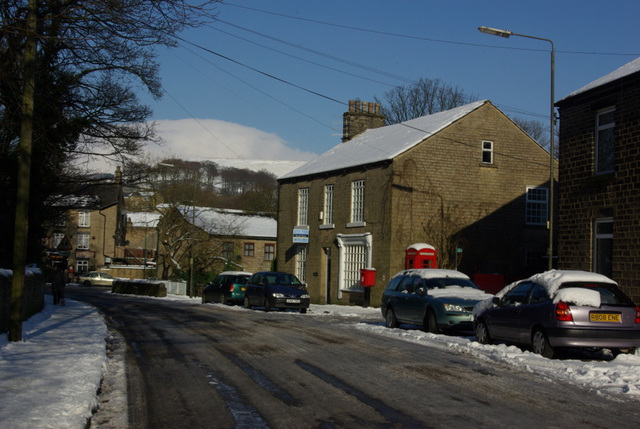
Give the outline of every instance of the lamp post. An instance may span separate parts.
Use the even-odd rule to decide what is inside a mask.
[[[549,42],[551,45],[551,63],[550,98],[550,153],[549,204],[549,211],[548,228],[549,232],[548,257],[548,268],[550,271],[553,267],[553,249],[554,227],[553,219],[554,213],[554,158],[555,146],[554,141],[555,134],[554,130],[555,126],[554,92],[555,82],[555,51],[553,41],[549,39],[521,34],[515,33],[508,30],[503,30],[482,26],[477,28],[481,33],[507,38],[511,36],[516,36]]]

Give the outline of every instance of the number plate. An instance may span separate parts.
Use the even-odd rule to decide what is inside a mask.
[[[287,298],[286,303],[293,304],[299,304],[300,302],[300,300],[298,299],[288,299]]]
[[[593,322],[602,322],[617,323],[621,323],[621,314],[599,313],[590,313],[590,321]]]

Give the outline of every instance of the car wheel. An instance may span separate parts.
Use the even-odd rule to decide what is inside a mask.
[[[300,311],[301,314],[303,314],[307,313],[307,309],[305,308],[301,308]]]
[[[225,295],[223,294],[221,294],[220,298],[220,302],[225,305],[229,303],[228,302]]]
[[[87,280],[83,282],[83,285],[88,287],[91,286],[91,282]]]
[[[438,334],[440,333],[435,316],[435,315],[432,311],[428,311],[427,315],[425,319],[427,325],[422,328],[429,333]]]
[[[476,322],[475,331],[476,341],[482,344],[491,344],[491,340],[486,322],[483,320],[479,320]]]
[[[246,297],[244,299],[244,308],[249,309],[251,309],[251,305],[250,304],[249,299],[250,298]]]
[[[542,355],[543,357],[551,359],[554,355],[554,350],[550,344],[546,335],[542,329],[536,329],[533,335],[532,340],[532,348],[534,353]]]
[[[208,303],[207,302],[207,300],[205,295],[203,293],[202,298],[202,304]]]
[[[264,301],[264,310],[265,312],[269,312],[271,309],[271,304],[267,296],[266,298],[265,296]]]
[[[392,308],[389,308],[386,313],[385,318],[385,326],[392,329],[397,327],[398,325],[397,319],[394,312]]]

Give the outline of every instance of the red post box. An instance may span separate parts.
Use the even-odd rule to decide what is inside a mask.
[[[365,268],[360,270],[360,286],[365,287],[373,287],[375,284],[375,274],[376,270],[373,268]]]

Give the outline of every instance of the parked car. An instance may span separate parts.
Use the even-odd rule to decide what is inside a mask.
[[[202,292],[202,303],[213,302],[219,302],[224,304],[243,303],[247,281],[253,273],[240,271],[225,271],[216,276],[214,280],[206,285]]]
[[[625,350],[629,351],[640,346],[640,309],[617,286],[616,282],[602,275],[583,271],[573,271],[551,270],[511,284],[496,294],[493,299],[478,304],[474,310],[475,319],[474,325],[477,342],[489,344],[495,341],[531,347],[533,352],[551,359],[560,348],[606,348],[615,353]]]
[[[79,274],[77,282],[85,286],[112,286],[114,279],[111,275],[103,272],[92,271],[92,272],[85,273]]]
[[[306,313],[310,303],[310,297],[305,286],[297,277],[292,274],[283,272],[260,272],[251,276],[247,284],[244,301],[244,308],[252,308],[253,306],[264,307],[264,311],[269,311],[273,308],[282,309],[299,309],[300,313]]]
[[[420,325],[424,330],[432,333],[447,332],[473,332],[472,311],[476,304],[492,296],[478,288],[467,275],[455,270],[435,269],[410,269],[399,272],[391,279],[383,292],[381,310],[387,328],[394,328],[401,324],[409,324]]]

